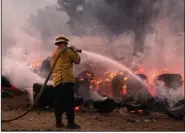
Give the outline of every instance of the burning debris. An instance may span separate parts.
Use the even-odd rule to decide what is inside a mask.
[[[149,114],[153,112],[157,112],[164,113],[174,118],[181,119],[184,117],[182,112],[184,103],[178,104],[181,99],[174,101],[172,106],[170,106],[170,100],[166,96],[172,96],[165,93],[164,89],[171,90],[170,88],[176,90],[183,86],[183,80],[181,74],[176,74],[168,73],[168,69],[164,69],[158,73],[153,82],[150,82],[147,76],[143,74],[144,70],[141,68],[136,69],[135,74],[141,81],[130,75],[126,71],[112,72],[108,71],[99,65],[99,66],[102,71],[96,72],[97,69],[95,64],[91,63],[85,63],[83,67],[86,68],[76,76],[75,97],[75,107],[74,107],[76,111],[85,111],[89,110],[96,111],[100,113],[109,113],[118,108],[127,108],[127,111],[131,113],[134,112]],[[52,85],[47,85],[40,100],[38,101],[37,108],[48,109],[54,109],[54,90]],[[41,63],[32,64],[38,70],[37,74],[44,78],[50,69],[50,63],[49,65],[50,58],[47,58]],[[39,92],[42,87],[42,84],[36,83],[33,86],[33,100],[36,98]],[[151,87],[156,93],[152,95]],[[163,94],[167,95],[162,97],[162,93]],[[149,83],[155,83],[152,85]],[[168,91],[169,93],[174,93],[169,91]]]
[[[169,88],[176,89],[180,88],[183,84],[183,82],[181,74],[175,74],[167,73],[163,73],[165,74],[161,74],[157,77],[157,81],[158,80],[162,81],[165,86],[165,87]]]
[[[148,113],[153,112],[159,112],[166,113],[167,109],[171,107],[168,99],[161,99],[160,93],[162,95],[162,90],[171,88],[175,89],[179,88],[183,85],[182,78],[180,74],[175,74],[169,73],[168,69],[164,69],[159,71],[153,82],[149,81],[148,77],[144,74],[144,69],[140,68],[135,69],[136,76],[140,78],[144,82],[142,82],[131,76],[125,71],[115,72],[104,72],[104,67],[99,66],[103,71],[96,73],[97,67],[95,64],[89,61],[89,63],[85,63],[81,66],[85,69],[77,75],[76,79],[77,85],[75,86],[76,94],[81,102],[78,102],[77,107],[80,105],[85,107],[91,108],[91,106],[99,112],[103,112],[107,113],[112,111],[118,107],[126,107],[129,112],[135,111]],[[47,86],[45,90],[46,91],[40,101],[42,105],[38,105],[39,107],[49,105],[53,108],[53,103],[49,103],[55,99],[50,96],[50,98],[46,96],[54,93],[50,91],[52,91],[52,86]],[[46,67],[45,74],[49,69],[47,62],[51,59],[47,58],[48,59],[44,60],[40,68],[44,71]],[[34,91],[36,95],[42,86],[39,87],[39,89],[37,84],[34,84]],[[157,81],[163,83],[163,88],[157,85]],[[151,93],[152,89],[157,93]],[[50,99],[48,104],[46,99]],[[150,83],[155,83],[151,86]],[[81,110],[82,108],[77,109]],[[173,103],[176,104],[177,102]]]
[[[38,70],[41,65],[41,62],[37,60],[33,60],[31,64],[30,65],[30,69],[33,71],[31,72],[38,73],[39,70]]]
[[[76,93],[76,100],[75,111],[81,111],[83,106],[95,110],[100,113],[109,113],[118,108],[126,108],[128,112],[136,112],[150,114],[153,112],[159,112],[177,119],[183,119],[185,116],[184,112],[185,110],[185,99],[180,94],[180,90],[183,86],[183,81],[181,75],[171,73],[166,69],[159,73],[150,77],[148,74],[155,71],[150,69],[146,74],[146,68],[154,67],[156,69],[167,67],[170,69],[179,70],[173,72],[181,73],[179,68],[182,68],[183,59],[182,39],[183,32],[182,22],[183,20],[181,7],[184,7],[183,0],[179,2],[163,0],[148,1],[144,0],[105,0],[101,1],[81,0],[58,0],[57,2],[62,12],[56,10],[55,5],[49,6],[39,10],[35,15],[30,16],[23,11],[12,16],[27,16],[30,26],[21,18],[15,20],[19,20],[11,24],[12,17],[5,17],[5,26],[3,29],[4,37],[3,41],[4,47],[3,53],[6,53],[5,48],[9,52],[9,56],[3,54],[4,60],[3,65],[8,68],[4,71],[14,77],[10,80],[19,87],[32,92],[30,96],[34,95],[34,100],[43,85],[38,83],[42,83],[50,68],[50,61],[47,59],[42,62],[35,60],[30,65],[31,72],[27,69],[23,69],[28,65],[18,59],[22,56],[22,50],[27,49],[32,54],[40,53],[40,57],[36,55],[38,59],[48,55],[44,51],[48,49],[49,52],[52,48],[52,36],[62,31],[70,36],[71,44],[79,45],[86,50],[96,51],[96,53],[102,52],[105,55],[114,57],[117,52],[117,58],[123,57],[122,62],[127,65],[135,76],[131,76],[122,69],[122,73],[115,70],[118,68],[116,63],[110,62],[106,68],[98,67],[103,63],[93,64],[92,68],[86,68],[87,70],[80,69],[76,78],[77,83],[75,87]],[[46,88],[37,106],[39,108],[44,108],[48,107],[53,108],[54,104],[54,92],[53,87],[49,84]],[[2,94],[7,91],[14,92],[17,88],[3,81],[3,85]],[[10,44],[15,44],[11,46],[23,48],[19,51],[16,49],[10,52]],[[115,67],[114,70],[106,70],[109,65]],[[142,63],[143,53],[147,62]],[[13,7],[4,9],[13,9],[16,13],[16,8]],[[116,47],[122,50],[121,55],[118,49],[113,50]],[[25,47],[23,47],[25,42],[29,44]],[[97,44],[105,46],[102,47],[96,46]],[[141,80],[139,81],[134,77],[136,76]],[[6,15],[10,10],[5,10]],[[16,64],[21,65],[16,69]],[[138,55],[138,52],[142,52],[142,55]],[[11,18],[10,20],[6,22],[7,18]],[[132,56],[134,61],[130,62]],[[34,82],[33,89],[30,88]],[[176,25],[181,25],[181,29]],[[90,48],[95,46],[95,50]],[[107,48],[112,50],[108,52]],[[132,55],[131,51],[135,54],[137,55]],[[7,5],[11,6],[11,2]],[[50,20],[49,24],[46,20]],[[177,34],[181,32],[181,36]],[[139,56],[140,60],[136,60]],[[6,61],[10,59],[13,61]]]
[[[120,97],[120,101],[119,105],[120,107],[122,106],[127,108],[129,112],[134,111],[140,111],[148,113],[156,111],[159,112],[166,112],[166,110],[170,107],[168,101],[159,99],[156,93],[156,95],[151,95],[153,94],[149,88],[139,81],[133,77],[129,76],[128,74],[123,72],[117,73],[111,73],[105,72],[101,78],[97,78],[94,76],[90,77],[92,76],[89,75],[95,75],[91,73],[91,74],[87,71],[83,74],[87,75],[84,77],[88,77],[86,79],[90,79],[85,81],[80,75],[81,82],[84,82],[84,86],[82,83],[80,86],[85,89],[84,92],[89,97],[88,100],[92,100],[90,97],[91,89],[96,89],[102,96],[105,95],[108,97],[112,98],[117,99],[116,97]],[[165,76],[165,79],[159,78],[166,81],[165,82],[168,87],[168,82],[166,82],[167,78],[173,76],[180,77],[179,74],[172,74],[170,73],[166,74],[167,71],[161,71],[157,77],[161,77],[164,75],[169,75],[169,77]],[[141,73],[140,75],[138,72],[137,76],[143,81],[150,86],[150,83],[147,76],[146,75]],[[176,87],[180,87],[182,84],[181,85],[182,79],[177,77],[177,81],[175,80],[176,78],[173,78],[174,81],[179,83]],[[103,93],[102,88],[103,90],[102,86],[104,86],[104,82],[107,85],[105,89],[110,92],[106,93]],[[158,86],[154,86],[154,89],[157,89]],[[83,98],[84,97],[82,93],[81,93]]]
[[[2,75],[1,77],[2,79],[2,86],[1,90],[2,98],[4,98],[18,96],[26,94],[27,96],[27,91],[25,90],[19,90],[16,86],[12,85],[12,84],[7,77]]]

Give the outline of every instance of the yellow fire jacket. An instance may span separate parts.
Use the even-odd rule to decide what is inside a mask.
[[[75,78],[73,72],[73,63],[78,64],[80,63],[80,57],[78,53],[71,50],[72,49],[67,48],[63,54],[61,56],[57,62],[54,69],[52,73],[53,83],[53,85],[54,87],[61,83],[75,83]],[[53,54],[51,60],[51,65],[52,67],[57,57],[60,53],[62,49],[61,48],[57,48],[55,52]]]

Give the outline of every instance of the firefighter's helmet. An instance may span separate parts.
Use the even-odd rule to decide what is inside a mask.
[[[68,44],[69,39],[63,35],[59,34],[61,35],[57,35],[55,41],[55,45],[59,43],[63,43],[61,42],[66,43]]]

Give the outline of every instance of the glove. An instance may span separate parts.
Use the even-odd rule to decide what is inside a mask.
[[[71,50],[75,51],[79,50],[74,46],[69,47],[71,48]]]

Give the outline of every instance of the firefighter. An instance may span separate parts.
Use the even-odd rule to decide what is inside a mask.
[[[75,129],[80,128],[80,126],[74,122],[75,118],[74,109],[74,90],[75,78],[73,72],[73,64],[79,64],[80,62],[80,57],[78,53],[76,52],[77,48],[73,46],[71,47],[66,49],[65,51],[59,59],[52,73],[53,83],[53,84],[55,91],[55,109],[56,127],[59,128],[60,128],[64,126],[62,122],[62,113],[66,113],[67,119],[68,121],[67,128],[71,129]],[[56,37],[55,44],[57,46],[56,50],[53,54],[51,60],[51,65],[53,65],[57,57],[61,51],[63,49],[67,47],[69,39],[62,35],[59,35]]]

